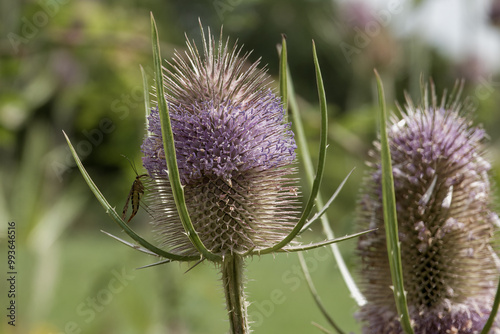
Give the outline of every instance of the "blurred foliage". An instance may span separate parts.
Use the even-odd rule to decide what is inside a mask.
[[[140,166],[140,146],[144,132],[142,85],[139,64],[151,69],[149,11],[154,13],[159,28],[163,57],[169,59],[175,49],[184,49],[184,31],[192,39],[199,40],[198,18],[216,34],[223,24],[224,34],[253,52],[249,60],[262,59],[275,79],[278,73],[277,45],[283,32],[288,36],[289,62],[312,151],[317,152],[319,119],[310,40],[315,39],[324,77],[330,113],[330,149],[322,194],[329,196],[353,166],[357,169],[328,213],[337,235],[356,231],[355,206],[367,153],[376,137],[376,104],[372,71],[375,66],[383,77],[388,99],[404,103],[404,90],[418,101],[421,76],[434,78],[439,96],[445,87],[451,88],[458,77],[467,79],[463,97],[477,108],[476,121],[482,123],[491,137],[489,154],[496,165],[493,174],[498,183],[500,152],[500,114],[497,110],[500,100],[498,73],[482,73],[473,56],[458,63],[413,35],[402,36],[384,27],[364,46],[347,57],[342,42],[352,44],[369,11],[360,3],[311,0],[288,1],[284,0],[146,1],[79,1],[59,0],[21,1],[7,0],[0,4],[0,175],[0,219],[3,227],[7,221],[16,221],[18,230],[19,300],[18,327],[12,328],[3,321],[0,327],[7,333],[90,333],[217,333],[226,331],[227,324],[216,269],[202,265],[186,274],[188,268],[171,265],[137,271],[133,269],[154,260],[118,244],[100,233],[100,229],[120,234],[91,195],[75,167],[62,135],[63,129],[73,141],[87,169],[110,202],[121,209],[135,175],[122,153]],[[248,264],[250,307],[256,333],[301,333],[314,331],[311,321],[325,323],[316,309],[302,279],[295,256],[278,255],[255,260]],[[317,268],[311,270],[323,300],[343,329],[357,332],[359,328],[352,315],[356,309],[341,280],[331,257],[309,255]],[[113,293],[109,283],[123,270],[134,278]],[[340,244],[349,265],[354,264],[355,240]],[[133,225],[140,233],[147,234],[147,216],[135,217]],[[0,232],[1,249],[5,249],[6,234],[4,228]],[[305,237],[318,240],[319,227]],[[102,301],[91,308],[92,297]],[[92,320],[90,309],[96,310]]]

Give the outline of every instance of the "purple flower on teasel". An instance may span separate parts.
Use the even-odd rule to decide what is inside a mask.
[[[228,46],[228,42],[216,41],[208,30],[208,42],[203,32],[203,52],[199,52],[195,44],[188,41],[185,56],[177,51],[166,72],[164,79],[181,181],[184,188],[186,203],[195,229],[206,247],[213,253],[221,255],[239,254],[272,246],[287,236],[297,222],[296,210],[298,205],[294,164],[296,146],[290,126],[284,119],[284,111],[280,99],[267,87],[269,82],[266,71],[258,68],[258,61],[250,66],[246,64],[249,54],[240,56],[241,48]],[[166,248],[173,252],[184,255],[196,255],[197,251],[187,237],[176,211],[168,176],[158,111],[153,109],[148,118],[148,135],[142,144],[143,164],[149,174],[147,199],[159,239]]]
[[[489,176],[490,164],[485,160],[483,142],[486,136],[483,129],[473,125],[468,111],[463,109],[457,98],[452,103],[437,105],[434,92],[432,92],[432,106],[426,102],[421,106],[415,106],[409,99],[404,111],[400,107],[401,118],[393,117],[388,132],[392,161],[404,282],[410,316],[415,333],[479,333],[488,319],[498,279],[498,258],[495,252],[492,238],[499,221],[497,214],[493,212]],[[364,192],[360,201],[360,223],[365,228],[379,228],[374,232],[361,236],[358,243],[358,252],[361,258],[360,263],[361,284],[368,303],[358,312],[358,317],[364,324],[363,333],[402,333],[395,306],[388,260],[383,218],[381,191],[380,146],[377,141],[371,155],[373,159],[369,164],[371,170],[365,180]]]

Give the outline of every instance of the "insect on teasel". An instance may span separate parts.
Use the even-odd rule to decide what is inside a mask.
[[[136,175],[136,177],[132,185],[123,209],[122,214],[122,219],[125,220],[126,214],[128,210],[129,202],[131,202],[132,206],[132,211],[130,216],[127,221],[128,224],[137,213],[139,209],[140,204],[141,196],[144,195],[145,188],[141,178],[147,176],[147,174],[143,174],[139,175],[136,168],[128,158],[123,156],[128,160],[134,171]]]

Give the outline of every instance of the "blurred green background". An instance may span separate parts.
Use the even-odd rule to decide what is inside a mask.
[[[187,265],[170,264],[142,270],[134,269],[157,260],[121,245],[98,231],[102,229],[124,238],[95,199],[75,167],[62,134],[63,129],[73,141],[87,169],[109,202],[121,210],[135,176],[124,154],[140,166],[140,145],[144,135],[142,84],[139,63],[149,70],[152,66],[149,12],[153,11],[159,30],[163,57],[169,59],[175,49],[184,50],[184,33],[199,42],[198,18],[217,33],[223,24],[224,34],[253,52],[249,60],[261,59],[275,79],[278,73],[277,45],[283,32],[288,36],[289,62],[313,157],[317,152],[319,121],[310,39],[315,39],[328,97],[330,122],[328,167],[321,192],[326,199],[353,167],[357,168],[328,213],[337,236],[357,231],[355,207],[366,158],[377,129],[373,68],[377,68],[383,78],[389,105],[395,110],[393,100],[404,104],[404,91],[418,102],[421,76],[434,79],[439,94],[460,78],[466,79],[464,101],[476,107],[475,122],[483,124],[490,136],[488,155],[494,163],[493,177],[498,181],[500,162],[500,101],[498,5],[486,0],[475,4],[465,1],[373,1],[279,0],[151,1],[7,0],[0,3],[0,218],[1,268],[6,268],[6,222],[17,222],[17,327],[7,326],[3,310],[0,331],[7,333],[59,334],[66,333],[225,333],[228,327],[218,269],[204,263],[186,274]],[[311,323],[326,325],[308,291],[299,268],[296,254],[258,257],[248,260],[249,311],[255,333],[320,333]],[[304,254],[324,304],[345,331],[360,332],[353,315],[357,308],[343,283],[329,250],[324,249]],[[339,244],[350,268],[355,264],[355,240]],[[131,223],[142,235],[149,236],[147,216],[140,213]],[[319,225],[303,239],[319,241],[324,238]],[[6,280],[2,278],[1,309],[6,305]],[[448,16],[436,19],[435,12],[444,8]],[[301,191],[309,193],[305,183]]]

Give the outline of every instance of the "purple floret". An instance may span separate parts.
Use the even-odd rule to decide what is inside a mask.
[[[183,185],[207,175],[214,175],[229,181],[233,176],[234,172],[243,173],[251,170],[262,171],[290,164],[295,160],[295,152],[296,146],[289,124],[283,122],[283,108],[278,97],[269,91],[266,97],[249,108],[242,106],[233,106],[229,102],[215,107],[212,103],[206,103],[202,106],[197,106],[198,113],[194,114],[183,110],[182,106],[170,106],[170,114],[176,149],[179,170]],[[152,135],[145,140],[141,148],[144,154],[143,163],[150,174],[157,173],[165,176],[167,168],[161,141],[161,129],[158,111],[153,109],[148,119],[149,123],[148,129]]]

